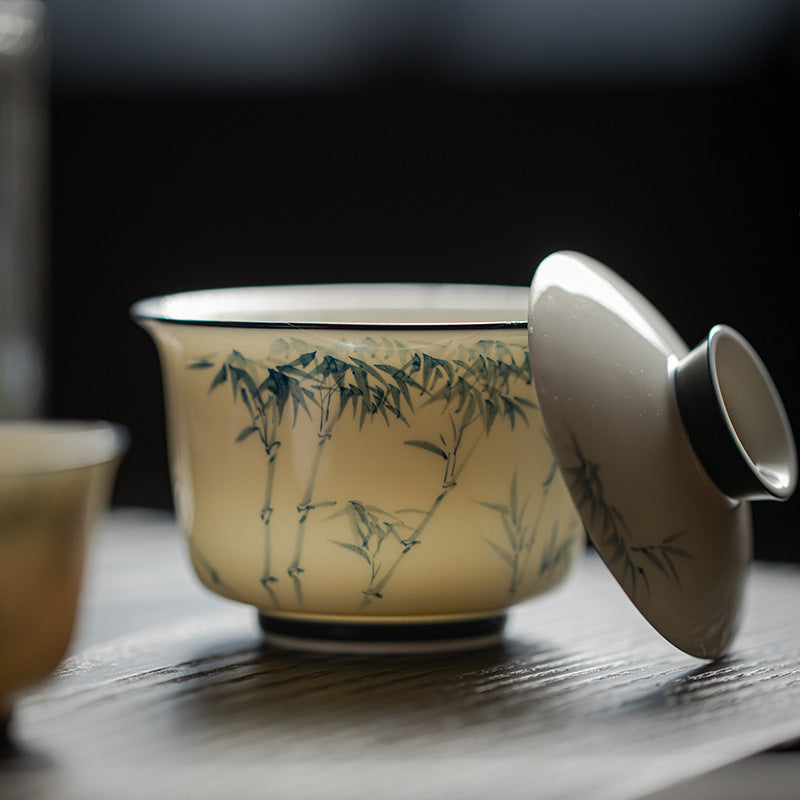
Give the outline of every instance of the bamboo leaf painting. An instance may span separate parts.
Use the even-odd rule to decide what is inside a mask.
[[[227,380],[228,372],[227,365],[223,364],[223,365],[216,374],[209,387],[209,392],[214,390],[218,386],[223,383]]]
[[[362,547],[350,543],[332,540],[334,544],[355,553],[369,563],[370,563],[369,553]]]
[[[235,440],[236,442],[240,442],[244,440],[254,433],[256,433],[258,429],[256,426],[251,425],[244,428],[237,436]]]
[[[510,553],[506,551],[492,541],[487,542],[494,551],[509,567],[513,569],[515,568],[514,561],[514,556]]]
[[[280,337],[258,355],[232,349],[225,358],[203,355],[187,363],[187,369],[212,372],[208,393],[229,382],[235,407],[240,407],[241,425],[234,439],[242,448],[260,447],[264,460],[264,493],[254,504],[254,515],[262,530],[262,570],[260,582],[274,607],[279,607],[286,583],[296,605],[304,605],[303,586],[307,579],[304,555],[309,522],[323,508],[333,508],[329,521],[347,514],[352,541],[337,537],[329,540],[333,548],[364,563],[368,571],[365,584],[355,592],[362,604],[381,601],[393,576],[410,553],[420,552],[426,534],[434,529],[438,511],[458,485],[459,478],[469,466],[478,445],[503,425],[508,430],[530,426],[530,415],[536,408],[531,391],[531,378],[526,346],[486,339],[469,346],[461,342],[444,342],[425,346],[413,345],[391,337],[366,337],[361,343],[313,347],[298,337]],[[438,481],[431,483],[427,497],[398,498],[402,511],[386,509],[353,498],[318,498],[318,476],[343,418],[360,433],[371,425],[411,427],[414,415],[422,409],[437,412],[441,423],[437,436],[400,439],[402,443],[429,458],[434,455],[441,466]],[[279,570],[273,559],[274,502],[276,479],[283,463],[281,444],[301,420],[313,453],[291,506],[280,513],[296,515],[290,560]],[[486,501],[483,505],[503,517],[498,528],[503,531],[508,544],[492,543],[493,550],[508,568],[530,549],[531,528],[522,524],[529,507],[513,477],[507,503]],[[326,523],[319,517],[314,530]]]
[[[681,531],[670,533],[659,542],[651,544],[632,544],[633,536],[620,509],[606,499],[606,492],[600,476],[601,465],[590,460],[583,451],[575,435],[571,432],[571,443],[568,450],[573,462],[564,471],[571,484],[577,507],[588,515],[591,522],[603,537],[603,545],[610,561],[619,566],[622,582],[631,595],[635,596],[640,585],[650,595],[651,579],[647,569],[654,569],[666,580],[681,586],[680,571],[676,564],[676,559],[692,559],[691,554],[677,544],[685,532]]]
[[[492,511],[500,518],[509,550],[488,538],[486,542],[511,572],[508,591],[511,596],[517,593],[532,570],[532,553],[535,545],[541,538],[541,529],[548,505],[556,462],[554,458],[541,485],[541,493],[536,502],[531,502],[533,490],[526,492],[523,498],[520,493],[517,472],[513,472],[509,481],[509,494],[506,502],[478,500],[478,504]],[[550,540],[544,546],[539,561],[537,576],[541,577],[566,562],[577,540],[578,531],[574,525],[561,537],[557,522],[552,528]]]
[[[405,444],[425,450],[434,454],[446,460],[447,458],[447,453],[442,448],[435,444],[430,442],[418,440],[407,440]]]

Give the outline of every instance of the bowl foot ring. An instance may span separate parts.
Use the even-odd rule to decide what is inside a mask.
[[[504,614],[467,620],[414,623],[335,622],[291,619],[259,613],[259,624],[268,643],[280,648],[321,652],[378,654],[399,653],[431,653],[479,649],[498,645],[501,641],[507,616]]]

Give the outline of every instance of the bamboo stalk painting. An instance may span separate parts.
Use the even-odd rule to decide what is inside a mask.
[[[363,566],[363,584],[353,587],[353,612],[381,603],[391,589],[393,580],[408,559],[420,557],[442,511],[459,492],[464,472],[480,466],[475,454],[482,443],[491,441],[497,432],[540,426],[525,343],[492,338],[476,341],[405,342],[393,337],[367,337],[356,343],[307,341],[299,338],[278,337],[265,353],[246,353],[234,348],[220,357],[207,355],[188,362],[188,369],[210,371],[207,393],[216,395],[227,387],[242,423],[233,437],[237,447],[258,448],[263,456],[263,496],[253,500],[253,513],[261,524],[261,584],[273,609],[288,604],[302,609],[305,589],[314,578],[308,571],[305,554],[312,519],[316,537],[330,525],[340,533],[326,536],[329,546],[350,556]],[[413,493],[400,484],[393,506],[365,494],[341,495],[321,487],[320,475],[328,466],[330,449],[352,447],[351,435],[366,435],[373,425],[407,432],[395,440],[394,450],[374,454],[380,461],[410,464],[413,471],[430,476],[422,489]],[[289,465],[285,442],[302,431],[309,456],[292,505],[296,513],[289,561],[277,565],[274,552],[275,486],[282,469],[298,468]],[[511,566],[510,594],[515,595],[527,567],[556,468],[553,460],[541,488],[541,498],[529,505],[536,517],[532,528],[521,531],[510,552],[490,541],[496,553]],[[555,520],[549,549],[542,543],[539,570],[556,568],[577,538],[576,530],[560,531]],[[497,528],[517,524],[519,482],[513,463],[508,478],[512,500],[505,514],[499,504],[478,500],[477,504],[502,516]],[[423,415],[433,421],[421,430],[411,422]],[[219,568],[208,564],[217,582],[224,579]],[[280,536],[286,537],[286,509],[282,509],[284,525]]]

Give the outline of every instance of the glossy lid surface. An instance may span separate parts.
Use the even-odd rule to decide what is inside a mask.
[[[748,500],[726,495],[700,460],[683,423],[675,389],[678,366],[689,357],[689,348],[664,318],[645,298],[606,266],[580,253],[563,252],[550,255],[537,269],[531,287],[529,310],[530,357],[543,417],[565,479],[592,542],[621,587],[653,627],[675,646],[696,657],[715,658],[726,652],[738,628],[747,567],[751,554],[751,515]],[[784,489],[772,495],[788,496],[796,483],[796,454],[782,405],[762,367],[749,369],[761,382],[773,416],[767,435],[772,443],[754,450],[768,452],[772,461],[762,474],[766,475],[782,460]],[[744,461],[756,467],[735,435],[722,401],[717,408]],[[760,428],[741,421],[742,439],[760,440]],[[698,429],[707,427],[701,415]]]

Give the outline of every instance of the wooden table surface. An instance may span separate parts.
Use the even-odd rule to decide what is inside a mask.
[[[172,517],[157,512],[115,511],[102,523],[92,550],[82,611],[71,653],[55,676],[19,701],[11,730],[18,749],[0,761],[0,797],[62,800],[104,798],[397,798],[636,798],[800,737],[800,568],[786,565],[754,564],[749,586],[745,622],[732,655],[717,663],[700,662],[671,648],[645,623],[593,554],[587,554],[564,587],[513,610],[504,645],[470,653],[399,657],[306,654],[273,649],[262,642],[253,610],[206,593],[191,573],[183,543]]]

